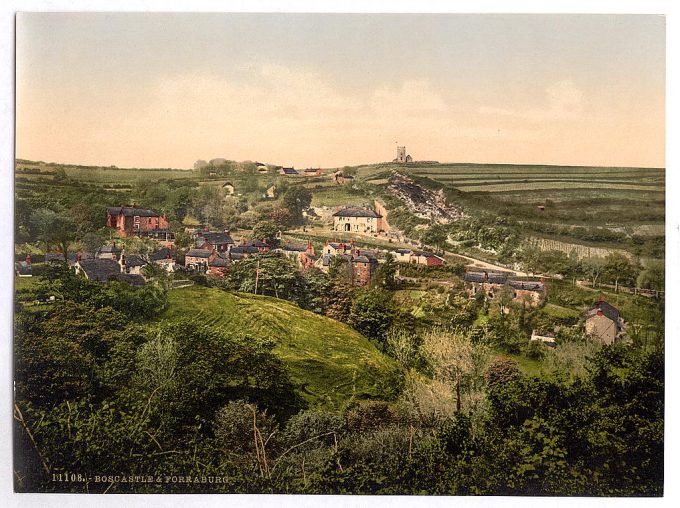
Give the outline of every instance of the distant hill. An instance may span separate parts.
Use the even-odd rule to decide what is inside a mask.
[[[393,386],[393,375],[398,368],[392,360],[380,352],[364,337],[347,325],[302,309],[288,302],[269,297],[240,293],[232,293],[213,288],[194,286],[170,291],[168,309],[160,319],[195,318],[205,323],[256,337],[268,337],[276,342],[275,353],[286,363],[291,378],[301,396],[311,404],[320,403],[330,407],[337,407],[354,395],[358,398],[388,398]]]

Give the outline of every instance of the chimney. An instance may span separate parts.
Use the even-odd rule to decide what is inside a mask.
[[[602,310],[598,308],[597,313],[598,316],[603,316],[604,314]]]
[[[489,280],[489,276],[487,271],[484,272],[484,277],[485,281],[488,281]]]
[[[30,265],[31,263],[31,259],[30,254],[27,254],[25,260],[26,264]]]
[[[328,246],[329,245],[329,241],[327,238],[325,241],[325,246]]]
[[[313,255],[314,253],[314,251],[313,246],[311,240],[308,240],[307,251],[307,252],[309,255]]]
[[[76,261],[79,262],[81,261],[82,257],[82,255],[80,251],[79,250],[76,254]]]

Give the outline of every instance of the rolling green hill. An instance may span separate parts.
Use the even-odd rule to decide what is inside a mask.
[[[264,296],[227,292],[214,288],[194,286],[170,291],[168,309],[160,319],[195,318],[205,323],[253,336],[271,338],[276,344],[274,351],[287,365],[291,379],[301,396],[311,404],[319,403],[332,407],[337,407],[354,395],[358,398],[382,398],[389,397],[397,367],[392,360],[378,351],[367,339],[347,325],[302,309],[288,302]]]

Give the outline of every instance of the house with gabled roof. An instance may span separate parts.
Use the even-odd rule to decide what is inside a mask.
[[[337,231],[359,233],[377,233],[383,230],[382,223],[382,216],[375,211],[369,208],[359,207],[349,207],[336,211],[333,215],[333,230]]]
[[[95,250],[95,259],[108,259],[112,260],[117,261],[119,260],[122,252],[121,248],[117,246],[115,242],[110,245],[105,245],[101,246]]]
[[[622,338],[623,333],[624,323],[617,308],[607,302],[602,295],[599,300],[593,304],[591,308],[586,312],[585,331],[588,336],[606,345],[613,344]]]
[[[208,263],[211,256],[216,252],[212,249],[190,249],[185,255],[185,267],[190,270],[202,273],[206,272],[208,268]]]
[[[506,272],[478,271],[467,271],[464,276],[464,283],[465,289],[470,298],[474,298],[480,291],[484,294],[486,299],[493,299],[500,290],[505,286],[509,287],[513,292],[513,300],[519,303],[528,304],[531,306],[537,306],[545,299],[546,293],[545,285],[542,279],[539,281],[510,278],[510,274]]]
[[[445,262],[444,258],[427,251],[412,251],[410,259],[410,263],[428,266],[442,266]]]
[[[169,226],[166,216],[150,209],[140,208],[133,206],[121,206],[117,207],[108,207],[106,210],[107,215],[106,222],[107,227],[115,228],[119,233],[123,237],[137,234],[141,231],[164,229],[168,230]]]
[[[281,167],[279,170],[279,174],[283,175],[288,176],[298,175],[300,173],[292,167]]]
[[[235,243],[227,229],[222,232],[201,231],[196,238],[194,246],[195,248],[200,249],[212,250],[214,249],[218,252],[227,252]]]
[[[121,265],[121,269],[124,273],[136,275],[141,275],[141,271],[144,266],[148,264],[147,260],[140,255],[135,254],[127,255],[123,253],[120,258],[119,263]]]
[[[119,275],[121,272],[121,267],[118,261],[108,258],[94,258],[96,259],[81,260],[76,263],[75,268],[77,274],[82,275],[87,279],[102,282],[107,282],[112,275]]]

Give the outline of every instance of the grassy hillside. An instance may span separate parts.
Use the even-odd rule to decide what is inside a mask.
[[[170,291],[168,309],[161,319],[192,318],[247,335],[270,338],[276,342],[275,353],[287,363],[291,378],[303,398],[312,404],[319,403],[336,408],[349,398],[388,397],[391,389],[391,381],[397,368],[395,363],[376,349],[365,337],[346,325],[301,309],[290,303],[272,298],[241,293],[230,293],[217,289],[197,286]]]

